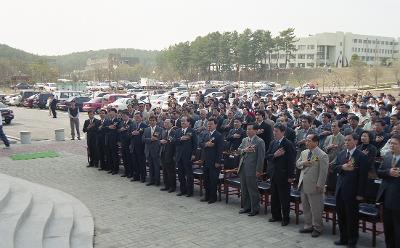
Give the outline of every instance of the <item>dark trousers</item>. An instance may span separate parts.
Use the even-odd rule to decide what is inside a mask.
[[[0,138],[3,142],[6,147],[9,147],[10,145],[10,144],[7,137],[6,136],[3,130],[3,126],[1,124],[0,126]],[[0,121],[2,121],[1,119]]]
[[[177,163],[178,173],[178,177],[180,184],[180,189],[181,193],[188,194],[193,194],[194,181],[192,164],[190,160],[184,160],[180,159]]]
[[[150,182],[157,184],[161,183],[160,182],[160,157],[157,155],[159,154],[149,154],[149,156],[147,159],[147,160],[149,164],[149,172]]]
[[[290,220],[289,219],[290,207],[290,185],[287,181],[285,182],[279,181],[275,179],[271,180],[271,210],[272,216],[273,218],[278,220],[282,219],[286,221]]]
[[[123,162],[124,170],[124,174],[128,176],[129,177],[131,177],[133,173],[132,172],[132,158],[129,147],[129,143],[127,144],[122,143],[121,150],[121,154]]]
[[[88,137],[87,140],[88,151],[89,163],[90,166],[98,167],[98,156],[97,141],[96,137]]]
[[[98,136],[97,140],[98,158],[100,164],[100,168],[104,170],[107,170],[107,150],[106,148],[104,136]]]
[[[384,230],[386,247],[389,248],[399,248],[400,246],[400,210],[394,210],[384,207],[383,211],[384,225]]]
[[[118,173],[119,169],[119,161],[118,150],[118,146],[117,144],[113,142],[109,142],[107,145],[108,149],[108,158],[107,163],[108,161],[108,167],[110,171]]]
[[[166,160],[162,161],[163,177],[165,188],[170,189],[176,189],[176,172],[175,165],[174,161],[164,161]]]
[[[132,154],[133,166],[132,170],[133,174],[133,178],[137,180],[141,180],[142,182],[146,181],[146,174],[147,176],[145,161],[146,163],[145,158],[144,151],[142,150],[136,150],[134,149]]]
[[[203,167],[204,182],[205,190],[205,199],[209,200],[210,201],[216,201],[217,199],[217,189],[219,174],[219,170],[213,165],[208,165]]]
[[[359,226],[358,227],[359,221],[359,210],[358,201],[354,200],[347,200],[349,199],[344,200],[341,195],[340,190],[336,197],[336,210],[338,218],[338,222],[340,233],[340,239],[342,242],[346,242],[350,245],[356,245],[359,236],[358,232]]]
[[[57,117],[56,109],[55,108],[51,108],[51,111],[54,119],[55,118]]]

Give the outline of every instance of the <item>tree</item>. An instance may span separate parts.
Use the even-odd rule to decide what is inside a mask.
[[[296,40],[297,42],[294,32],[294,28],[288,28],[288,29],[281,31],[279,35],[280,39],[280,45],[285,55],[285,68],[288,68],[288,62],[289,64],[291,58],[293,58],[292,55],[293,52],[297,50],[295,44]]]
[[[354,80],[358,86],[359,87],[364,79],[365,79],[367,74],[366,69],[366,65],[359,59],[358,55],[354,54],[353,53],[350,64],[352,73]]]
[[[392,71],[395,79],[398,83],[400,80],[400,60],[394,60],[392,63]]]

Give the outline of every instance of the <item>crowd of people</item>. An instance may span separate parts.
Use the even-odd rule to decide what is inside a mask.
[[[121,111],[111,108],[100,111],[99,118],[95,118],[95,113],[90,111],[83,125],[83,131],[87,136],[89,167],[96,167],[113,175],[119,174],[121,160],[124,169],[121,176],[144,183],[148,186],[159,186],[163,183],[161,190],[171,193],[177,191],[177,196],[192,197],[194,185],[193,164],[200,165],[203,171],[205,195],[201,202],[216,203],[220,174],[224,172],[224,162],[227,154],[238,156],[236,171],[240,179],[242,208],[238,213],[253,216],[258,215],[260,207],[259,180],[268,180],[271,185],[271,222],[281,222],[282,227],[290,224],[290,192],[293,187],[300,191],[305,226],[299,230],[316,238],[323,233],[323,220],[324,199],[327,189],[332,190],[336,200],[336,210],[341,238],[335,244],[353,247],[357,244],[359,223],[358,205],[369,200],[366,192],[368,179],[381,179],[377,200],[383,203],[385,240],[387,247],[400,247],[400,102],[391,95],[374,96],[370,93],[346,95],[334,93],[309,97],[288,93],[274,100],[270,94],[265,99],[256,94],[250,96],[238,94],[229,102],[229,93],[220,99],[203,96],[199,91],[194,102],[188,97],[185,103],[179,106],[173,94],[168,99],[168,109],[152,108],[151,104],[130,104],[127,110]],[[76,118],[75,111],[70,111],[70,119]],[[76,121],[71,119],[71,128],[76,127]]]

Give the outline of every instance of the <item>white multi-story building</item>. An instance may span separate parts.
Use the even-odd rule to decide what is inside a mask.
[[[400,51],[400,38],[387,37],[355,34],[351,33],[338,32],[334,33],[321,33],[300,38],[295,44],[297,50],[292,55],[288,64],[289,68],[299,67],[304,68],[327,67],[327,66],[338,67],[345,67],[349,66],[351,58],[355,54],[359,56],[360,60],[370,65],[377,64],[390,61],[394,58],[400,58],[399,49]],[[285,68],[285,55],[281,54],[279,56],[279,68]]]

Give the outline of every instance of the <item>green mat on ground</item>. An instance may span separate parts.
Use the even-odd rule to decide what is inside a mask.
[[[28,153],[24,153],[14,154],[10,156],[12,160],[27,160],[41,158],[50,158],[59,157],[59,155],[57,152],[53,151],[42,151],[40,152]]]

